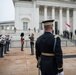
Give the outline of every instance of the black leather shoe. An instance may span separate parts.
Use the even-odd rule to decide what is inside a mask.
[[[0,56],[0,58],[3,58],[5,56]]]
[[[9,53],[5,53],[3,54],[7,54]]]
[[[25,50],[20,50],[23,51]]]
[[[7,51],[9,51],[8,49]]]
[[[35,54],[31,54],[29,55],[33,55]]]

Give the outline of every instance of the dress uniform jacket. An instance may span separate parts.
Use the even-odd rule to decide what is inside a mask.
[[[30,41],[30,44],[34,44],[34,36],[30,36],[32,37],[29,37]]]
[[[45,73],[47,75],[47,74],[52,75],[56,75],[59,73],[57,72],[62,72],[63,70],[62,66],[63,67],[62,53],[61,45],[61,41],[59,37],[56,38],[57,42],[56,40],[55,52],[54,49],[54,43],[55,39],[53,34],[49,32],[46,32],[38,38],[36,42],[35,49],[36,47],[36,58],[38,61],[38,57],[41,57],[40,66],[41,72]]]
[[[24,39],[25,38],[21,37],[21,44],[24,44]]]
[[[4,42],[3,38],[0,38],[0,57],[4,57],[3,54],[3,48]]]
[[[21,38],[21,51],[23,51],[24,42],[24,38],[22,36]]]

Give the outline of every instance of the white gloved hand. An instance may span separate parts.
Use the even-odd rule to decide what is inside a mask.
[[[63,71],[58,74],[59,75],[64,75],[64,72]]]

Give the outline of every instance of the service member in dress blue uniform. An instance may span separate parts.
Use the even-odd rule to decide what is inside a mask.
[[[63,58],[61,46],[61,41],[59,37],[55,35],[52,34],[53,26],[53,21],[55,20],[49,20],[41,22],[44,23],[44,27],[45,31],[43,35],[42,35],[37,39],[35,47],[36,49],[36,58],[38,62],[38,58],[42,59],[40,61],[40,65],[41,75],[64,75],[63,68]],[[54,43],[56,37],[56,41],[55,50],[54,49]]]
[[[23,50],[24,46],[24,37],[21,37],[21,51],[25,51]]]
[[[9,47],[10,41],[9,35],[5,35],[6,37],[6,45],[7,51],[9,51]]]
[[[4,54],[7,54],[6,43],[6,36],[4,34],[2,38],[3,38],[3,48]]]
[[[34,55],[34,35],[33,32],[29,38],[30,40],[31,51],[31,55]]]
[[[21,51],[25,51],[23,50],[24,46],[24,33],[23,32],[20,34],[21,38]]]
[[[0,58],[1,58],[5,57],[3,55],[3,45],[4,41],[3,40],[2,35],[0,35]]]

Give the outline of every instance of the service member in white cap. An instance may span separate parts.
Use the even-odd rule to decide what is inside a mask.
[[[64,75],[63,68],[63,58],[61,46],[61,41],[59,37],[55,35],[52,34],[53,28],[53,24],[54,20],[49,20],[41,22],[44,24],[44,34],[43,34],[37,39],[35,47],[36,49],[36,57],[37,61],[40,60],[40,65],[38,62],[38,67],[39,67],[41,71],[41,75]],[[39,58],[41,59],[38,59]]]
[[[3,55],[3,53],[4,49],[3,51],[4,45],[5,36],[4,35],[0,35],[0,58],[1,58],[5,57]]]
[[[6,36],[6,50],[9,51],[10,39],[8,34],[4,36]]]

